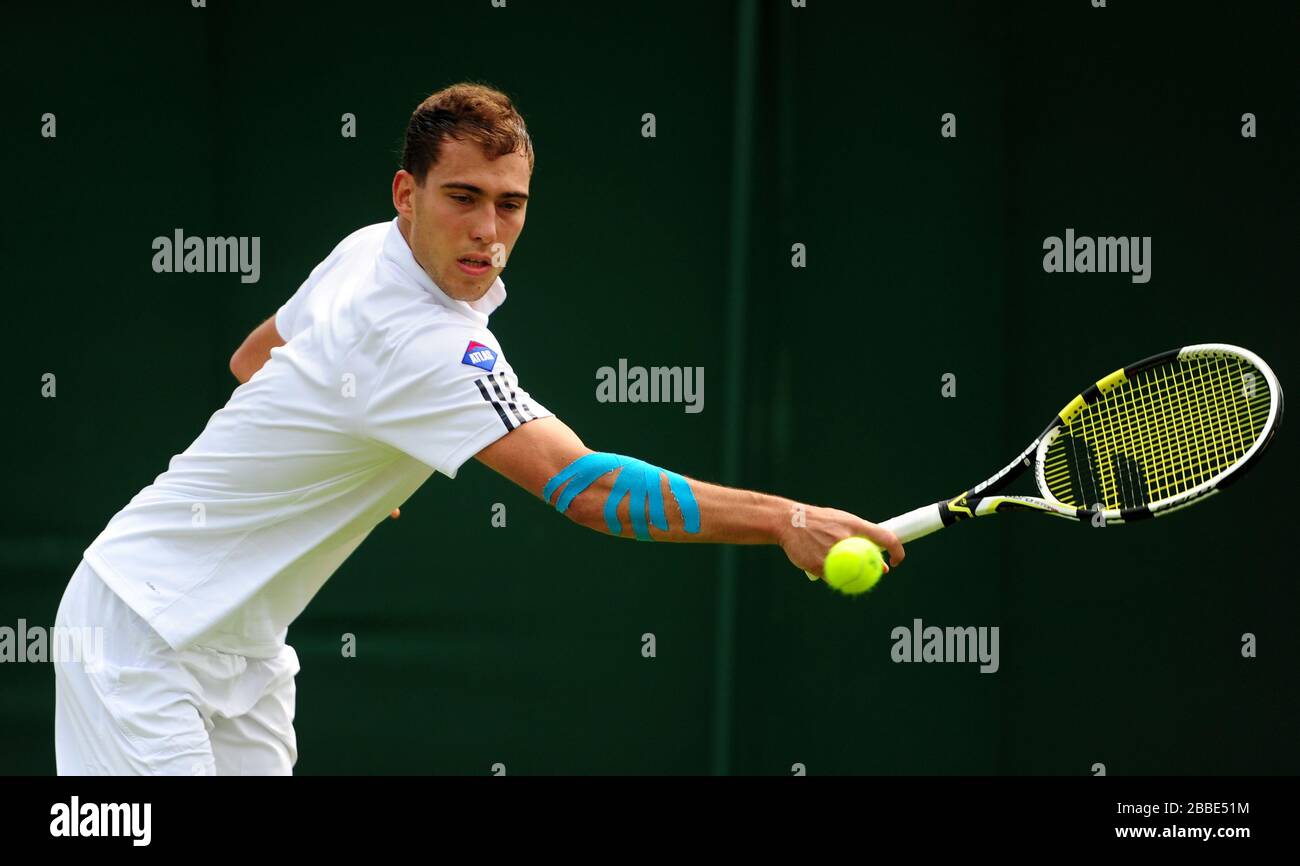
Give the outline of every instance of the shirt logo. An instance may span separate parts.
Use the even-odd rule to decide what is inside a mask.
[[[462,360],[463,364],[477,367],[490,372],[493,368],[497,359],[496,353],[488,347],[476,341],[470,341],[468,345]]]

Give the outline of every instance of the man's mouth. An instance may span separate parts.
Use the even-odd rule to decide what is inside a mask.
[[[480,276],[491,269],[491,263],[489,259],[485,257],[475,256],[466,256],[458,259],[458,265],[462,271],[472,276]]]

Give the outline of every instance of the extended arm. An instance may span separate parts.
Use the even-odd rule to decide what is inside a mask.
[[[843,538],[858,535],[868,537],[889,551],[894,566],[903,560],[904,549],[892,533],[844,511],[805,505],[780,497],[697,481],[627,458],[591,451],[560,419],[549,417],[525,423],[480,452],[476,459],[563,511],[574,522],[603,533],[665,541],[743,544],[780,544],[794,565],[819,577],[828,548]],[[638,494],[649,499],[648,509],[643,505],[639,519],[631,504]],[[639,489],[624,476],[636,472],[651,480]],[[655,502],[662,503],[662,520],[655,520]],[[575,483],[583,489],[575,495],[565,492]]]

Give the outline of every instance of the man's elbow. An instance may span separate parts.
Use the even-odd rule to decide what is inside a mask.
[[[598,517],[589,506],[575,501],[563,512],[565,517],[572,523],[589,529],[598,530],[599,526],[596,522]]]
[[[229,361],[229,369],[233,376],[242,384],[246,382],[251,376],[251,372],[248,368],[248,362],[241,351],[237,350],[231,357]]]
[[[563,513],[565,517],[575,524],[602,534],[611,534],[607,525],[604,512],[605,507],[604,500],[599,491],[589,488],[570,502]],[[607,498],[610,491],[606,489],[604,493]]]

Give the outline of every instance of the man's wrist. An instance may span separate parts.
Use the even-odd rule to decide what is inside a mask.
[[[788,535],[793,530],[795,514],[802,506],[792,500],[777,496],[768,496],[768,504],[765,530],[769,543],[783,546]]]

